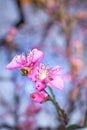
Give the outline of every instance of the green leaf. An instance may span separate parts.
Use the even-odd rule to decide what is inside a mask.
[[[75,130],[79,128],[83,128],[81,126],[74,124],[69,126],[68,125],[67,130]]]

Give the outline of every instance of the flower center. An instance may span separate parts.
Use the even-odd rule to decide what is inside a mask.
[[[48,78],[48,68],[43,65],[42,65],[39,72],[38,77],[39,80],[44,80],[42,79]]]

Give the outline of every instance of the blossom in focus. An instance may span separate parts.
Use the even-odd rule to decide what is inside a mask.
[[[41,63],[39,63],[31,70],[32,71],[28,73],[28,76],[31,80],[36,82],[35,88],[40,91],[45,89],[46,88],[46,84],[48,84],[50,87],[62,89],[64,88],[64,84],[63,79],[60,74],[61,74],[62,68],[61,66],[56,66],[52,68],[49,69],[48,67]]]
[[[24,54],[24,53],[21,54],[14,57],[10,63],[6,66],[6,69],[11,70],[19,68],[25,68],[23,67],[27,68],[25,67],[31,67],[32,66],[37,62],[44,58],[44,56],[43,52],[37,49],[34,49],[28,53],[27,58]]]
[[[45,84],[46,82],[50,87],[62,89],[64,88],[64,83],[62,77],[60,76],[62,69],[62,67],[60,66],[56,66],[52,68],[48,69],[44,64],[40,64],[37,78],[38,78],[38,80],[42,82],[43,80]]]
[[[46,88],[46,84],[44,82],[38,81],[37,81],[35,85],[35,88],[39,91],[41,91],[45,89]]]
[[[40,60],[44,58],[44,56],[43,52],[38,50],[39,49],[34,49],[28,53],[27,58],[24,54],[18,55],[12,59],[12,61],[5,67],[10,70],[19,68],[22,70],[20,71],[23,76],[28,76],[29,79],[35,83],[35,87],[37,91],[38,92],[34,92],[30,94],[30,98],[34,101],[39,102],[37,103],[41,103],[47,100],[48,95],[45,91],[46,85],[47,85],[53,88],[63,89],[64,88],[64,84],[63,79],[61,76],[62,68],[61,66],[56,66],[52,68],[48,68],[47,66],[40,62]]]
[[[48,94],[44,91],[37,91],[39,92],[34,92],[30,94],[31,101],[32,100],[36,102],[41,103],[42,103],[47,100]]]

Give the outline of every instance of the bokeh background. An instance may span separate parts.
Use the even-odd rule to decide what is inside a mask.
[[[60,123],[58,122],[57,117],[56,111],[52,103],[48,102],[41,104],[35,103],[30,100],[29,94],[34,91],[33,84],[25,77],[21,76],[19,70],[10,71],[6,70],[6,66],[11,60],[14,56],[23,52],[26,53],[34,48],[37,48],[43,51],[45,55],[44,63],[51,67],[58,65],[63,67],[62,78],[63,76],[65,86],[64,90],[53,89],[56,99],[61,107],[65,110],[69,118],[69,124],[78,124],[83,125],[85,121],[86,117],[87,105],[87,49],[87,0],[0,0],[0,130],[11,130],[9,129],[18,130],[17,126],[21,126],[19,130],[31,130],[35,129],[40,130],[42,129],[47,130],[59,130]],[[34,128],[30,125],[28,121],[31,117],[26,117],[26,113],[27,109],[31,104],[41,107],[41,110],[34,115],[31,120],[35,120]],[[65,128],[60,128],[62,130]],[[87,128],[83,129],[86,130]]]

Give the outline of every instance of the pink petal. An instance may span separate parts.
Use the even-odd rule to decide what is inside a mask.
[[[30,78],[30,80],[35,81],[36,81],[38,73],[38,64],[35,64],[35,66],[33,66],[31,70],[28,74],[28,78]]]
[[[56,66],[50,69],[49,70],[49,75],[52,75],[50,76],[54,75],[52,76],[60,75],[62,70],[64,69],[60,66]]]
[[[15,56],[12,60],[6,67],[6,69],[11,70],[19,68],[21,68],[26,65],[26,58],[24,54],[19,55]]]
[[[9,63],[6,67],[6,69],[11,70],[19,68],[21,68],[21,65],[13,61]]]
[[[32,51],[33,57],[32,62],[36,62],[39,61],[44,58],[44,53],[41,51],[37,49],[33,49]]]
[[[60,89],[64,89],[64,83],[63,79],[59,76],[56,76],[52,79],[54,80],[48,80],[48,85],[51,87]]]

